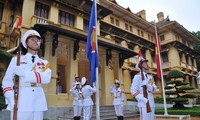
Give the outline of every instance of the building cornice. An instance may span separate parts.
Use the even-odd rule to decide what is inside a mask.
[[[196,42],[200,42],[200,40],[193,35],[191,35],[193,34],[177,22],[175,21],[171,21],[168,23],[164,24],[161,26],[159,26],[158,30],[158,34],[162,33],[166,31],[172,31],[174,32],[188,41]]]

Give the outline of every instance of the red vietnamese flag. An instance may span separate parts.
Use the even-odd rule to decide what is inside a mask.
[[[138,54],[138,60],[141,56],[142,54],[140,49],[139,51]]]
[[[22,16],[20,16],[18,22],[16,26],[16,28],[21,28],[22,20]]]
[[[161,50],[159,38],[158,38],[156,24],[155,25],[155,59],[157,66],[157,76],[160,80],[161,78],[161,67],[160,64],[161,66],[160,61],[161,63],[159,55]]]

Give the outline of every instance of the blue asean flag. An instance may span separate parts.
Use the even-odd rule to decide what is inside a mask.
[[[86,48],[86,52],[88,59],[90,63],[90,85],[93,86],[93,84],[96,80],[97,79],[96,76],[97,72],[96,74],[96,69],[98,66],[98,57],[97,46],[97,42],[96,25],[97,18],[96,11],[96,5],[95,0],[93,2],[90,18],[88,33],[87,40]]]

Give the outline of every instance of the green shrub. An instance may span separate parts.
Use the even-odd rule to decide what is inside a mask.
[[[43,120],[50,120],[48,118],[44,118]]]
[[[188,98],[196,98],[196,96],[190,93],[186,94],[188,90],[192,90],[194,88],[190,86],[185,86],[189,84],[188,82],[184,82],[180,80],[176,80],[179,78],[183,80],[184,79],[183,75],[180,71],[176,70],[172,70],[168,73],[167,78],[169,80],[171,80],[167,82],[167,86],[164,88],[168,91],[166,91],[166,95],[174,95],[174,99],[173,97],[171,101],[174,102],[173,108],[180,109],[184,109],[184,103],[188,102]]]
[[[1,110],[6,108],[5,101],[4,95],[3,97],[1,94],[0,99],[0,112]]]
[[[154,98],[155,103],[163,104],[164,102],[163,103],[163,98],[159,98],[158,97]],[[171,98],[166,98],[167,105],[168,104],[172,104]],[[130,99],[127,99],[127,101],[138,101],[134,98]]]
[[[9,53],[3,50],[0,50],[0,59],[1,57],[0,62],[4,62],[9,63],[12,57],[12,54]]]
[[[186,108],[179,110],[171,108],[167,110],[168,114],[173,114],[182,115],[186,115],[190,114],[192,116],[200,116],[200,107],[198,106],[194,106],[191,108]],[[155,114],[164,114],[164,110],[162,109],[156,109],[155,112]]]
[[[167,79],[168,79],[175,78],[173,79],[179,78],[183,78],[184,76],[180,71],[176,70],[171,70],[167,75]]]
[[[127,99],[127,101],[138,101],[134,98],[130,98],[132,99]]]
[[[0,87],[0,110],[5,109],[6,108],[5,101],[5,100],[2,89]],[[1,83],[0,85],[1,87]]]

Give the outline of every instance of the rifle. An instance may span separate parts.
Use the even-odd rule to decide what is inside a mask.
[[[147,88],[145,84],[143,87],[143,93],[144,97],[148,99],[147,95],[148,93],[147,92]],[[146,104],[147,113],[151,112],[151,110],[150,105],[148,100]],[[142,68],[142,66],[140,66],[141,73],[142,79],[143,82],[144,80],[144,76]]]
[[[15,75],[14,84],[14,100],[15,104],[14,105],[13,116],[13,120],[17,120],[17,115],[18,107],[17,109],[18,104],[18,100],[19,90],[19,76],[17,75]],[[20,62],[21,50],[21,44],[19,44],[17,56],[17,61],[16,65],[19,66],[20,66]]]

